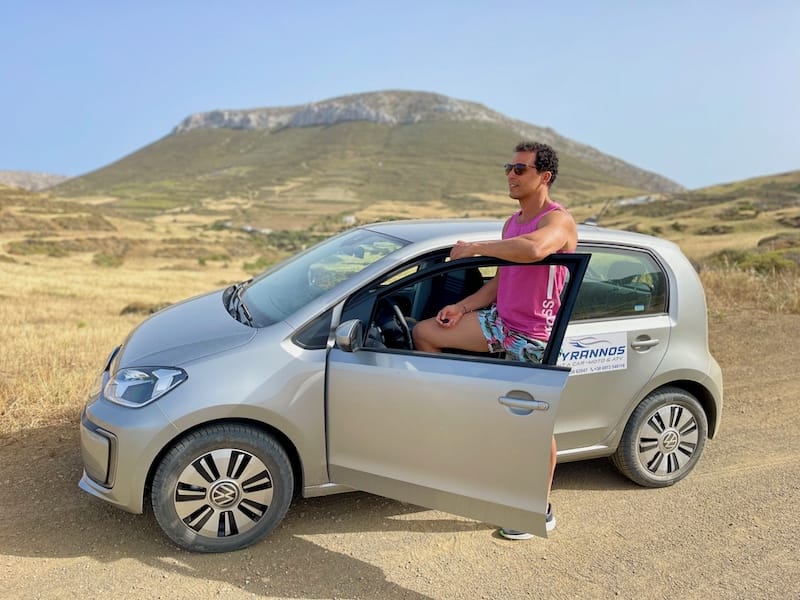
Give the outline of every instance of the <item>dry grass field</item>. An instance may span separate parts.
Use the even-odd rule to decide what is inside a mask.
[[[199,261],[196,253],[224,254],[214,231],[198,239],[194,219],[143,222],[98,216],[87,207],[43,200],[41,196],[5,189],[0,197],[0,337],[3,346],[0,356],[0,433],[75,419],[96,370],[112,347],[121,342],[130,330],[147,315],[148,310],[246,278],[243,259],[231,264],[224,260]],[[184,256],[179,250],[188,247],[192,250]]]
[[[146,316],[148,308],[175,302],[247,277],[239,268],[214,265],[203,270],[164,269],[165,261],[145,261],[140,265],[123,269],[103,268],[92,264],[90,254],[66,259],[48,258],[33,258],[23,264],[0,263],[0,279],[4,282],[0,307],[0,339],[4,340],[0,368],[0,433],[75,419],[92,378],[113,346],[120,343],[131,329]],[[127,306],[132,312],[121,314]]]

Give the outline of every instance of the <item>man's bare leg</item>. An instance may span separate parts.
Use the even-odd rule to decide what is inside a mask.
[[[450,326],[440,323],[435,317],[418,322],[412,330],[415,349],[425,352],[440,352],[445,348],[459,349],[477,352],[489,352],[488,345],[475,312],[470,312],[465,314],[455,323]]]

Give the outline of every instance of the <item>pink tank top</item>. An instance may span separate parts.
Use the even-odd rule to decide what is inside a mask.
[[[516,266],[503,266],[499,268],[497,303],[498,314],[507,328],[520,333],[527,337],[547,342],[561,303],[560,294],[566,281],[567,269],[562,266],[551,265],[538,267]],[[503,234],[503,240],[535,231],[544,216],[554,210],[564,210],[563,206],[552,202],[545,211],[527,223],[521,224],[517,223],[521,210],[511,217]]]

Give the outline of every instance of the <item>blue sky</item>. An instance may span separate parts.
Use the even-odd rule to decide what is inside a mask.
[[[0,7],[0,169],[78,175],[107,165],[163,137],[188,114],[210,110],[299,105],[347,94],[390,89],[429,91],[480,103],[507,116],[545,127],[692,188],[800,169],[800,2],[793,0],[552,1],[548,2],[429,1],[379,2],[201,1],[71,2],[33,0],[3,3]]]

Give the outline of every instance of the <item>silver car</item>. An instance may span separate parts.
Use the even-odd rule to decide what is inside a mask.
[[[425,353],[413,350],[413,324],[481,287],[504,262],[493,258],[447,259],[455,241],[500,238],[502,221],[445,220],[393,222],[363,226],[327,240],[252,279],[169,307],[142,322],[108,358],[85,406],[80,425],[84,472],[79,485],[85,491],[123,509],[140,514],[148,503],[164,532],[178,545],[194,551],[219,552],[243,548],[263,538],[281,521],[295,496],[313,497],[356,489],[545,536],[549,446],[555,432],[559,462],[610,456],[621,472],[641,486],[669,486],[687,475],[698,461],[707,438],[718,433],[722,407],[721,369],[708,351],[705,297],[697,273],[674,243],[638,234],[580,225],[578,253],[554,255],[527,268],[564,268],[570,273],[542,364],[507,361],[501,354]]]

